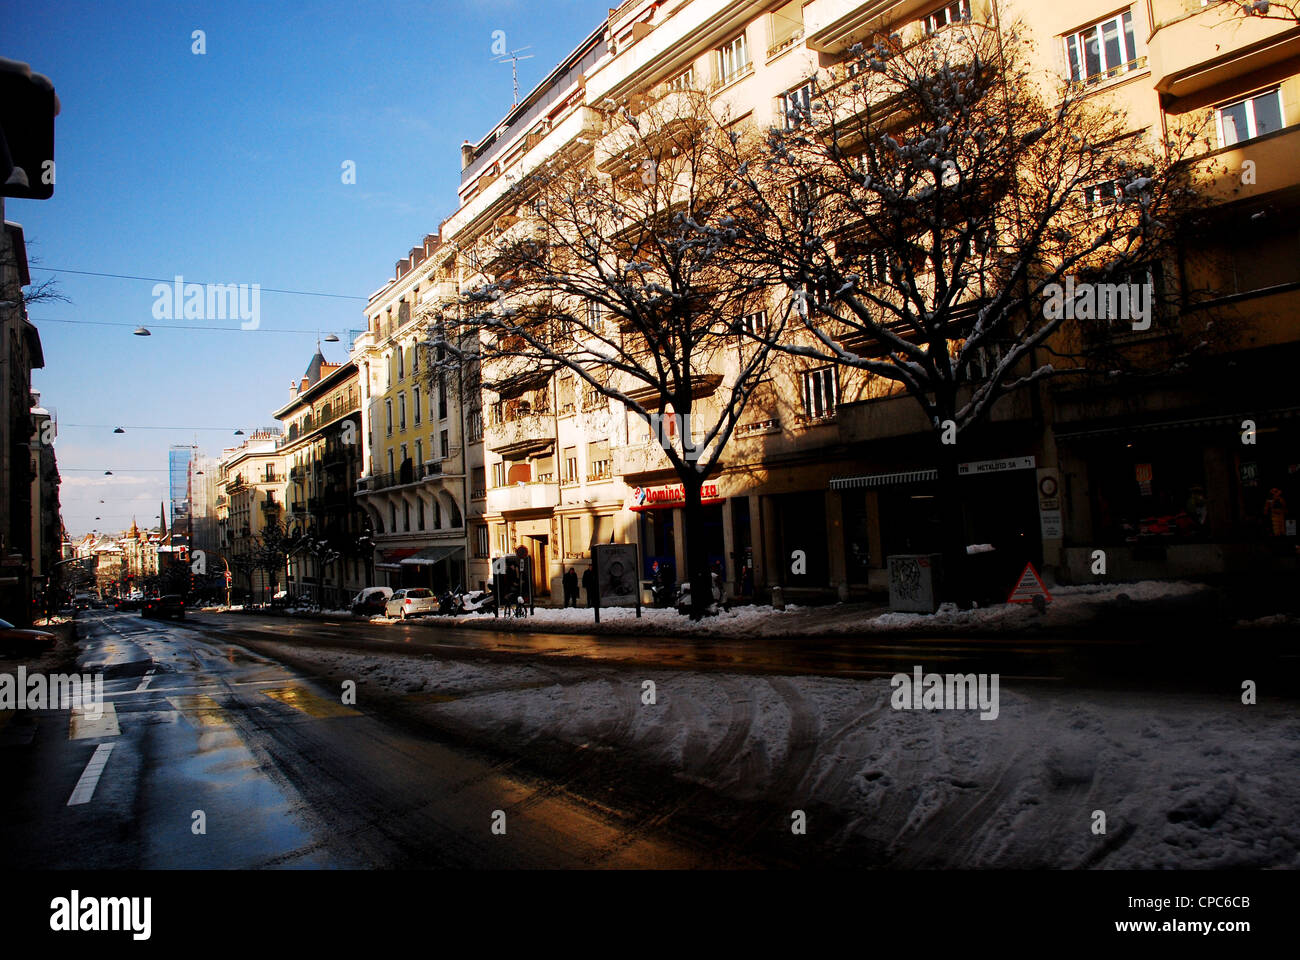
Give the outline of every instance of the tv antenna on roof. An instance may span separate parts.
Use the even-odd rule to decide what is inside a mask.
[[[518,61],[533,58],[532,54],[520,55],[523,51],[531,49],[531,44],[509,52],[494,58],[494,62],[501,63],[510,62],[512,67],[513,90],[514,106],[519,104],[519,91],[517,67]]]

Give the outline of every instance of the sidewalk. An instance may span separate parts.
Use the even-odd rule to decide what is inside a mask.
[[[1142,581],[1123,583],[1051,587],[1052,600],[1042,614],[1030,604],[1002,604],[965,611],[949,610],[933,614],[890,613],[885,601],[806,606],[788,605],[783,612],[762,604],[734,606],[730,611],[696,622],[669,608],[642,608],[640,619],[633,608],[602,608],[598,625],[590,608],[537,608],[534,614],[523,618],[474,615],[458,617],[428,616],[413,622],[434,629],[453,627],[502,632],[573,633],[621,636],[665,636],[691,638],[870,637],[890,634],[940,636],[992,636],[1145,628],[1156,630],[1300,629],[1295,596],[1270,587],[1262,593],[1246,584],[1215,585],[1188,581]],[[333,619],[349,616],[345,611],[286,614],[292,618]],[[397,623],[382,617],[373,617],[371,623]]]

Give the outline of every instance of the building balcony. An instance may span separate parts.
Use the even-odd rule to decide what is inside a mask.
[[[1280,63],[1300,53],[1300,25],[1283,20],[1241,15],[1235,3],[1213,3],[1203,6],[1200,0],[1152,0],[1154,30],[1148,42],[1148,57],[1156,90],[1171,98],[1186,97]]]
[[[676,129],[695,120],[701,123],[703,115],[698,104],[703,95],[695,90],[671,90],[657,97],[644,96],[628,107],[636,122],[635,128],[629,121],[616,125],[596,142],[594,159],[598,168],[604,172],[626,165],[626,156],[630,150],[642,156],[646,148],[667,137]]]
[[[695,0],[676,14],[661,21],[647,34],[632,42],[622,44],[613,59],[587,78],[587,102],[599,103],[608,98],[619,99],[634,92],[649,77],[668,77],[688,68],[700,55],[730,40],[748,25],[754,16],[754,4],[745,0]]]
[[[555,420],[550,413],[530,413],[517,414],[511,419],[492,423],[486,427],[484,434],[484,444],[489,451],[500,454],[513,455],[539,451],[555,443]]]
[[[1270,193],[1300,185],[1300,166],[1294,160],[1300,153],[1300,125],[1287,128],[1208,153],[1197,161],[1203,173],[1212,174],[1215,168],[1226,167],[1231,175],[1227,177],[1218,177],[1208,192],[1220,201],[1239,200]],[[1253,183],[1243,183],[1239,175],[1248,161],[1254,164],[1255,175]]]
[[[929,6],[933,6],[932,0],[887,0],[865,3],[860,0],[812,0],[803,7],[804,31],[807,46],[812,50],[832,54],[844,53],[857,43],[864,42],[875,32],[894,33],[900,24],[915,18]]]
[[[601,115],[591,108],[580,106],[561,119],[511,168],[508,175],[496,178],[485,185],[481,177],[479,191],[464,203],[458,211],[443,225],[444,238],[457,238],[460,233],[500,203],[514,184],[551,158],[560,154],[572,145],[585,145],[593,142],[601,129]]]
[[[487,512],[497,514],[520,511],[554,509],[559,503],[559,485],[552,482],[529,482],[487,490]]]

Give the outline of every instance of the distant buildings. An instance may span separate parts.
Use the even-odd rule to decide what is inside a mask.
[[[42,482],[41,455],[32,447],[42,439],[34,433],[33,407],[37,406],[31,390],[31,370],[43,367],[45,362],[39,333],[28,318],[21,288],[30,284],[23,227],[5,220],[0,235],[0,616],[19,625],[31,623],[34,586],[40,584],[41,570],[40,499],[42,483],[58,485],[52,449]],[[0,217],[4,206],[0,199]]]

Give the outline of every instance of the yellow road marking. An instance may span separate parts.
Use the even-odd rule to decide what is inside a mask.
[[[335,701],[320,697],[301,686],[290,686],[261,690],[262,694],[314,718],[331,718],[361,715],[360,712]]]
[[[185,695],[167,698],[168,703],[183,714],[194,727],[225,727],[229,725],[219,704],[207,695]]]

